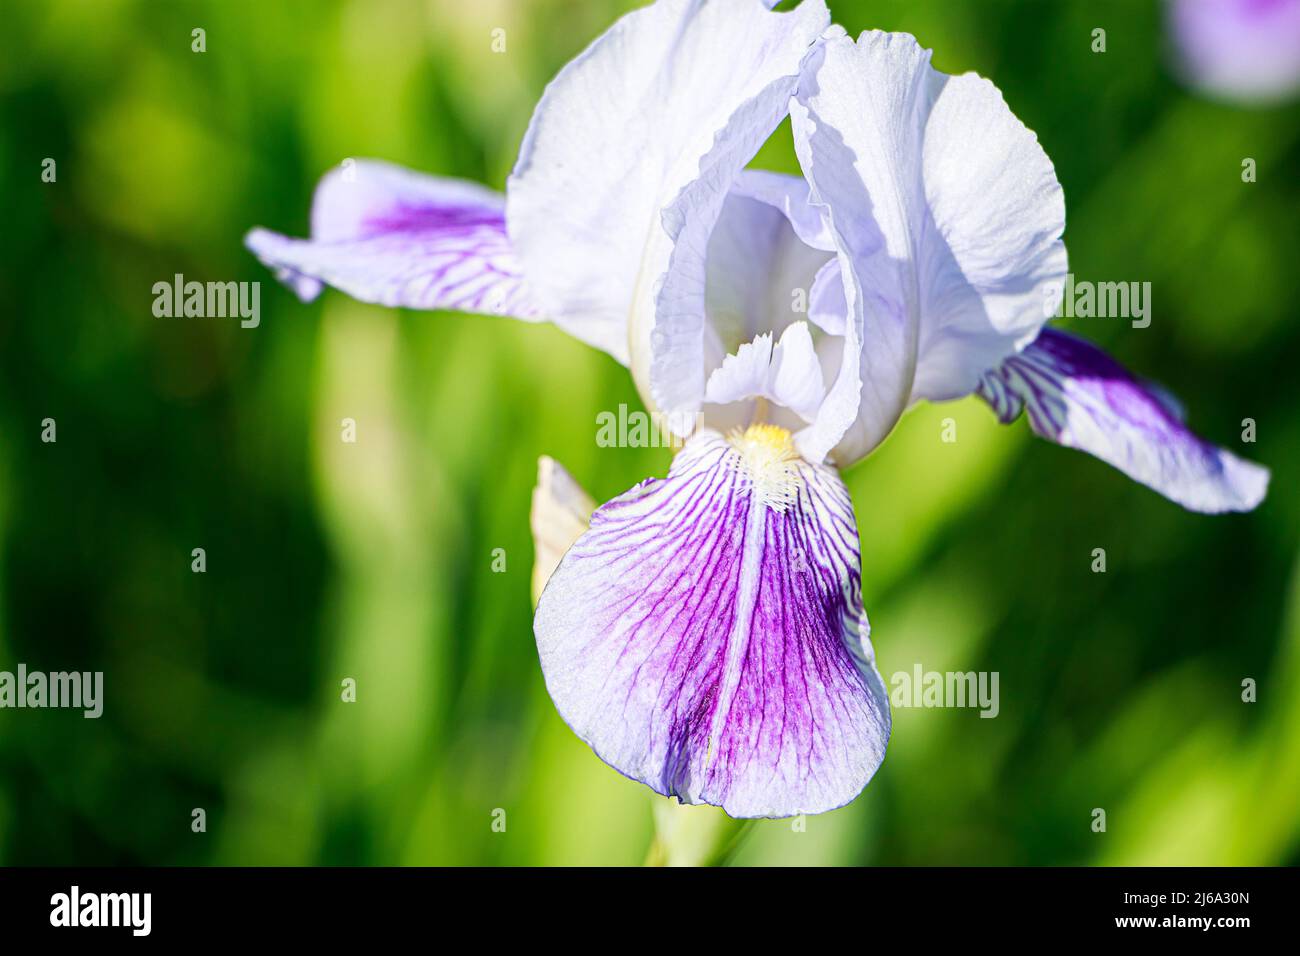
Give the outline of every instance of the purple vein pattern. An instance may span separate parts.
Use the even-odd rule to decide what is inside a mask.
[[[1000,421],[1007,424],[1025,410],[1034,433],[1064,446],[1087,451],[1188,509],[1210,513],[1251,510],[1262,500],[1268,485],[1268,471],[1201,439],[1186,427],[1167,396],[1154,387],[1140,381],[1093,344],[1057,330],[1044,330],[1033,343],[984,376],[977,393],[989,403]]]
[[[565,720],[609,765],[663,793],[690,803],[718,804],[734,817],[790,816],[842,807],[861,791],[882,761],[891,727],[887,696],[876,668],[860,594],[860,564],[856,526],[848,493],[834,469],[793,461],[797,492],[783,509],[766,503],[756,491],[737,451],[714,430],[699,432],[678,455],[666,480],[650,479],[594,511],[590,529],[568,552],[541,597],[534,626],[548,690]]]
[[[419,309],[442,309],[503,315],[536,320],[542,317],[527,292],[506,231],[503,197],[476,184],[421,175],[375,161],[356,161],[350,167],[333,171],[320,182],[313,204],[311,240],[299,240],[256,228],[245,239],[249,248],[305,301],[318,296],[323,282],[365,302]]]

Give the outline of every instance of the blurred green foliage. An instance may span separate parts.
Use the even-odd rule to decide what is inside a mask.
[[[98,722],[69,711],[0,711],[0,859],[8,863],[640,864],[652,843],[654,796],[602,764],[560,721],[544,691],[531,634],[529,500],[538,455],[554,455],[601,501],[666,468],[667,451],[597,448],[596,414],[639,401],[624,369],[552,328],[491,318],[382,310],[333,293],[302,306],[241,248],[253,224],[304,235],[315,180],[345,156],[370,156],[502,187],[533,105],[549,77],[631,4],[608,2],[7,0],[0,35],[0,364],[0,668],[104,670],[107,704]],[[1238,449],[1242,418],[1257,420],[1259,441],[1241,451],[1274,469],[1270,498],[1256,514],[1213,518],[1186,513],[1095,460],[1030,439],[1024,422],[1002,429],[977,401],[916,409],[878,453],[848,473],[863,539],[864,589],[882,671],[993,669],[1001,673],[1001,716],[982,721],[973,710],[899,710],[885,766],[857,802],[806,823],[757,822],[735,859],[742,863],[1300,863],[1300,827],[1300,411],[1294,385],[1299,352],[1300,107],[1241,110],[1201,101],[1172,80],[1156,3],[880,0],[831,4],[841,24],[915,32],[943,70],[989,75],[1052,156],[1067,196],[1070,263],[1078,279],[1152,281],[1152,327],[1082,318],[1072,326],[1181,395],[1200,433]],[[262,280],[262,325],[153,317],[151,285],[178,272],[193,280]],[[768,168],[795,169],[786,127],[758,158]],[[958,419],[957,444],[936,441],[943,416]],[[358,421],[358,443],[339,442],[341,418]],[[1090,573],[1092,548],[1107,548],[1108,573]],[[192,548],[207,549],[207,573],[190,573]],[[1258,183],[1242,184],[1242,158],[1258,160]],[[357,680],[357,703],[339,702],[342,678]],[[43,418],[57,419],[57,444],[39,441]],[[207,833],[190,832],[193,807],[207,809]],[[1246,677],[1258,681],[1258,704],[1240,701]],[[1096,26],[1108,30],[1107,53],[1089,49]],[[506,28],[507,52],[491,52],[492,28]],[[206,29],[206,53],[191,52],[192,28]],[[45,157],[57,160],[57,183],[40,181]],[[491,572],[494,548],[506,549],[507,572]],[[1096,807],[1107,810],[1107,833],[1090,829]]]

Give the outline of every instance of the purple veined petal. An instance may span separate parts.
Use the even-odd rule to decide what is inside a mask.
[[[563,719],[608,764],[659,792],[687,802],[716,804],[735,817],[776,817],[826,811],[846,804],[862,790],[883,759],[891,725],[886,690],[877,670],[861,603],[858,541],[850,497],[834,469],[798,459],[789,432],[764,424],[726,438],[709,428],[696,433],[677,456],[667,479],[646,481],[594,511],[590,528],[567,553],[541,596],[534,629],[547,687]]]
[[[1217,98],[1248,103],[1265,103],[1283,99],[1300,91],[1300,0],[1171,0],[1169,7],[1169,28],[1181,71],[1192,85]]]
[[[976,393],[986,400],[1003,423],[1011,422],[1024,410],[1035,433],[1059,444],[1088,452],[1189,510],[1210,513],[1253,510],[1266,495],[1269,471],[1202,440],[1187,428],[1166,394],[1137,379],[1098,348],[1078,337],[1046,328],[1032,344],[985,375]]]
[[[312,203],[312,239],[293,239],[261,228],[250,231],[245,245],[304,301],[312,301],[326,283],[364,302],[418,309],[443,309],[502,315],[538,322],[543,317],[527,291],[506,233],[503,196],[474,183],[423,175],[376,160],[353,160],[323,176]]]

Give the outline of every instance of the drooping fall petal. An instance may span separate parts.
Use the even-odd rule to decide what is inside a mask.
[[[566,722],[607,762],[627,775],[685,803],[714,803],[736,817],[769,817],[821,812],[846,804],[864,787],[882,760],[891,727],[886,692],[878,674],[860,597],[860,567],[856,527],[848,494],[834,469],[805,463],[795,452],[788,432],[770,426],[755,426],[728,439],[709,429],[698,433],[677,456],[667,479],[646,481],[594,511],[590,528],[566,554],[542,595],[534,621],[539,653],[549,692]]]
[[[1075,336],[1048,328],[1024,351],[1008,359],[984,378],[977,393],[989,403],[1003,423],[1011,422],[1024,410],[1035,433],[1056,443],[1088,452],[1189,510],[1212,513],[1253,510],[1266,495],[1269,471],[1203,440],[1187,428],[1168,397],[1160,390],[1139,380],[1095,346]]]
[[[245,244],[305,301],[312,301],[327,283],[364,302],[418,309],[443,309],[504,315],[536,322],[544,318],[528,292],[507,238],[504,217],[504,197],[474,183],[425,175],[379,161],[357,159],[328,173],[317,187],[312,206],[311,239],[294,239],[261,228],[250,231]]]

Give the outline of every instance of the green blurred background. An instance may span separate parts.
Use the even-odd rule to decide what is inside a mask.
[[[0,710],[0,859],[7,863],[292,864],[626,864],[646,859],[657,797],[603,765],[561,722],[544,691],[531,631],[529,500],[539,454],[555,455],[601,501],[668,466],[667,451],[597,448],[596,414],[639,401],[623,368],[548,326],[365,306],[332,291],[305,307],[272,280],[240,243],[255,223],[303,236],[316,179],[344,157],[375,157],[502,187],[536,98],[551,75],[632,4],[594,0],[215,2],[5,0],[0,37],[0,669],[104,670],[106,712]],[[733,861],[758,864],[1300,863],[1300,409],[1293,384],[1300,359],[1299,108],[1231,109],[1193,96],[1172,78],[1156,3],[878,0],[831,5],[845,27],[909,30],[934,50],[938,68],[989,75],[1052,156],[1067,195],[1070,262],[1077,279],[1152,281],[1152,326],[1083,318],[1070,325],[1183,397],[1197,431],[1273,468],[1270,498],[1251,516],[1190,515],[1091,458],[1031,439],[1024,421],[1003,429],[977,400],[913,411],[881,450],[848,473],[863,539],[863,586],[881,670],[998,670],[1002,713],[988,721],[972,710],[897,710],[889,755],[873,783],[850,807],[805,822],[757,822]],[[151,286],[180,272],[188,279],[262,281],[262,326],[244,331],[235,320],[154,318]],[[785,127],[757,163],[795,171]],[[956,444],[937,441],[942,417],[958,419]],[[357,419],[358,443],[340,442],[341,418]],[[1258,421],[1258,444],[1239,443],[1245,417]],[[1242,158],[1258,160],[1258,183],[1242,184]],[[57,419],[57,444],[39,441],[43,418]],[[1090,573],[1095,547],[1107,549],[1108,573]],[[1107,29],[1107,53],[1090,52],[1093,28]],[[339,701],[343,678],[357,680],[357,703]],[[1242,679],[1258,681],[1258,703],[1241,702]],[[207,549],[207,573],[190,572],[194,547]],[[57,160],[57,183],[40,181],[43,158]],[[191,832],[194,807],[207,810],[207,832]],[[1092,832],[1093,808],[1107,810],[1107,833]],[[493,28],[506,28],[507,52],[491,51]],[[191,52],[193,28],[206,30],[206,53]]]

